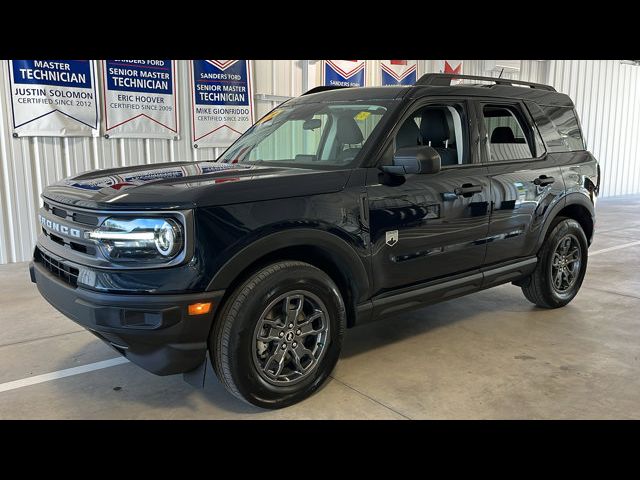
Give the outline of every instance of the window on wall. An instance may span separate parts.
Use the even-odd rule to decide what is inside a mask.
[[[535,146],[531,143],[534,137],[533,134],[524,121],[521,113],[517,106],[493,105],[484,105],[483,110],[483,115],[488,138],[488,146],[490,154],[490,161],[496,161],[513,160],[534,158]]]

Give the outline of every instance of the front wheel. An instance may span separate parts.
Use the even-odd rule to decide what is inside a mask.
[[[339,355],[346,322],[345,308],[338,288],[328,275],[314,266],[299,261],[282,261],[270,265],[253,274],[231,294],[214,326],[209,343],[213,367],[219,379],[232,394],[245,401],[260,407],[273,409],[288,406],[309,396],[323,384],[335,366]]]
[[[536,268],[529,278],[522,284],[523,293],[528,300],[540,307],[547,308],[557,308],[568,304],[577,294],[583,281],[586,271],[588,256],[588,242],[580,224],[576,220],[565,218],[559,218],[551,229],[538,255],[538,262]]]

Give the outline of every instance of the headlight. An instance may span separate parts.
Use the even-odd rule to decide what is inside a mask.
[[[171,260],[182,250],[184,237],[181,225],[173,218],[123,218],[111,217],[104,221],[99,228],[89,233],[88,237],[97,241],[108,258],[121,261],[164,262]]]

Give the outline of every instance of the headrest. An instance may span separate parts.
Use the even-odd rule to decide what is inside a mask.
[[[428,145],[428,141],[432,142],[432,146],[438,146],[449,139],[449,133],[448,124],[444,112],[440,109],[427,109],[423,111],[420,126],[420,132],[424,145]]]
[[[511,128],[507,126],[503,126],[499,127],[495,127],[491,136],[490,143],[516,143],[515,138],[513,132]]]
[[[339,143],[348,145],[361,143],[363,140],[363,134],[353,117],[346,115],[338,118],[336,137]]]

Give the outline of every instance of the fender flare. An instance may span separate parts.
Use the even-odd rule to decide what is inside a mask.
[[[324,250],[334,259],[334,263],[341,269],[346,270],[345,277],[350,281],[355,301],[370,291],[369,276],[365,267],[358,254],[345,240],[334,234],[321,230],[305,228],[297,228],[278,232],[262,237],[239,250],[219,269],[211,280],[207,288],[207,291],[227,289],[240,273],[261,258],[274,252],[288,247],[311,246]]]
[[[547,217],[540,232],[536,246],[536,251],[541,248],[549,228],[553,221],[562,210],[568,206],[573,205],[579,205],[585,208],[591,216],[593,222],[595,223],[595,209],[593,204],[587,196],[581,193],[574,192],[568,194],[560,201],[555,204],[546,215]]]

